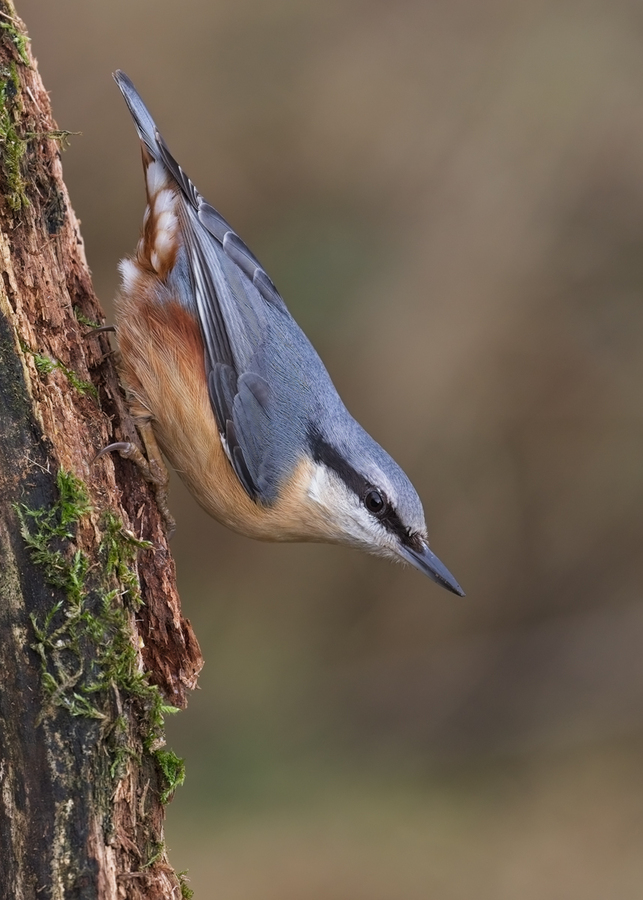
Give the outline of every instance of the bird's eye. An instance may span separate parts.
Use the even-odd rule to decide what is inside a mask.
[[[376,490],[369,490],[364,497],[364,503],[367,510],[372,513],[377,515],[383,512],[385,508],[385,502],[383,496]]]

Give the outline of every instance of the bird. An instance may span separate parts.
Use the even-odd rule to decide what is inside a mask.
[[[100,452],[116,451],[134,460],[158,488],[162,511],[171,522],[166,502],[167,475],[163,453],[206,512],[231,529],[252,538],[270,541],[309,541],[342,544],[412,565],[439,585],[462,597],[463,589],[430,548],[421,500],[404,471],[349,413],[315,349],[295,321],[262,265],[219,212],[204,199],[170,152],[151,115],[129,77],[120,70],[114,73],[141,141],[147,200],[141,235],[134,255],[119,262],[121,283],[115,306],[120,375],[147,454],[130,442],[117,442]]]

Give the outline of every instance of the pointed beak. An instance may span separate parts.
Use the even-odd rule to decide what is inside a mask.
[[[453,576],[430,549],[427,544],[423,544],[422,549],[418,551],[405,546],[399,547],[399,552],[402,558],[421,571],[439,585],[459,596],[465,596],[464,592]]]

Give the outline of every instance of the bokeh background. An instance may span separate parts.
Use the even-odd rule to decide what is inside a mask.
[[[350,409],[408,471],[425,501],[433,547],[468,591],[464,600],[441,591],[417,573],[335,547],[257,545],[212,523],[174,478],[171,502],[179,527],[174,543],[184,606],[203,647],[207,664],[189,708],[169,722],[169,744],[187,759],[187,780],[169,809],[167,831],[172,863],[188,871],[198,900],[506,900],[643,898],[643,147],[643,4],[634,0],[359,0],[304,2],[290,0],[109,0],[18,0],[60,127],[80,132],[64,155],[64,169],[100,297],[111,310],[118,258],[134,249],[144,200],[137,139],[110,72],[120,66],[135,80],[178,160],[258,255],[320,352]]]

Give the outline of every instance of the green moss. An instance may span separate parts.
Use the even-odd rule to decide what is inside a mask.
[[[185,778],[185,763],[183,759],[179,757],[171,750],[157,750],[154,754],[156,761],[165,783],[165,787],[160,796],[161,804],[167,804],[177,787],[183,785]]]
[[[70,144],[70,138],[73,136],[79,136],[83,132],[73,132],[66,130],[54,129],[56,130],[24,132],[24,140],[30,140],[35,138],[40,139],[50,139],[58,142],[62,150],[66,150]]]
[[[185,870],[177,873],[177,878],[178,878],[181,891],[181,897],[185,900],[192,900],[194,895],[194,891],[188,886],[187,881],[187,870]]]
[[[23,176],[21,163],[27,147],[27,140],[19,136],[16,129],[21,108],[17,70],[14,62],[8,67],[0,67],[0,144],[2,168],[6,184],[6,198],[11,209],[16,212],[27,206],[29,202],[26,193],[26,183]],[[0,23],[3,27],[7,23]]]
[[[72,370],[71,370],[58,361],[57,367],[63,372],[74,389],[84,395],[90,395],[98,402],[98,391],[93,383],[82,379]]]
[[[134,606],[138,607],[142,602],[137,577],[132,565],[136,558],[138,551],[142,549],[150,549],[154,546],[148,541],[138,539],[130,532],[125,529],[120,519],[112,511],[107,511],[102,517],[103,535],[100,551],[107,575],[115,577],[127,591]]]
[[[17,62],[0,67],[0,164],[5,185],[4,193],[11,211],[18,212],[29,205],[26,189],[27,183],[23,170],[23,162],[29,141],[46,137],[58,141],[63,150],[68,143],[72,132],[57,130],[39,133],[35,132],[26,132],[20,128],[22,111],[21,88]],[[16,50],[18,61],[26,66],[30,65],[28,49],[29,40],[26,34],[19,30],[12,18],[7,19],[0,19],[0,34],[9,40]],[[48,225],[51,234],[50,223]]]
[[[78,322],[90,328],[96,328],[100,327],[100,323],[93,321],[86,317],[78,307],[73,307],[74,314]]]
[[[44,570],[48,581],[53,585],[65,589],[69,602],[75,606],[79,605],[88,562],[80,550],[68,557],[58,548],[59,539],[70,540],[74,537],[72,526],[91,509],[85,486],[70,473],[60,470],[57,477],[59,500],[51,509],[31,510],[22,503],[15,507],[21,523],[21,533],[30,550],[34,562]],[[56,611],[55,607],[47,616],[51,619]]]
[[[145,863],[140,867],[143,870],[151,867],[162,858],[165,852],[165,846],[163,842],[154,842],[152,845],[150,855]]]
[[[30,42],[28,36],[17,28],[13,20],[7,21],[0,21],[0,28],[9,39],[16,49],[21,62],[29,68],[30,64],[28,48]]]
[[[49,507],[33,509],[23,504],[15,505],[22,535],[34,561],[43,571],[48,582],[62,591],[62,596],[43,617],[31,616],[35,640],[32,646],[40,659],[42,688],[47,701],[42,715],[52,710],[64,709],[71,715],[100,720],[103,724],[105,742],[110,752],[109,770],[113,778],[121,777],[127,758],[138,755],[132,748],[127,720],[114,707],[121,709],[124,701],[135,706],[137,720],[141,723],[142,751],[153,755],[164,782],[164,803],[184,777],[184,764],[171,752],[157,749],[164,743],[164,716],[179,710],[166,704],[157,686],[150,683],[148,673],[141,670],[131,618],[142,602],[135,563],[138,552],[152,545],[133,536],[114,513],[106,512],[101,519],[102,536],[95,561],[75,546],[76,528],[91,509],[85,485],[73,475],[62,470],[57,475],[58,499]]]
[[[21,347],[24,352],[32,356],[35,365],[38,372],[41,377],[46,377],[54,371],[59,370],[65,375],[71,386],[81,394],[92,396],[97,403],[99,400],[98,390],[92,382],[86,381],[80,378],[78,374],[64,364],[59,360],[40,354],[30,348],[23,342],[21,342]]]
[[[111,760],[109,769],[112,780],[119,780],[125,771],[127,762],[130,759],[140,760],[140,755],[128,744],[128,727],[127,722],[123,716],[118,716],[112,725],[112,729],[109,735],[109,744],[111,748]]]

